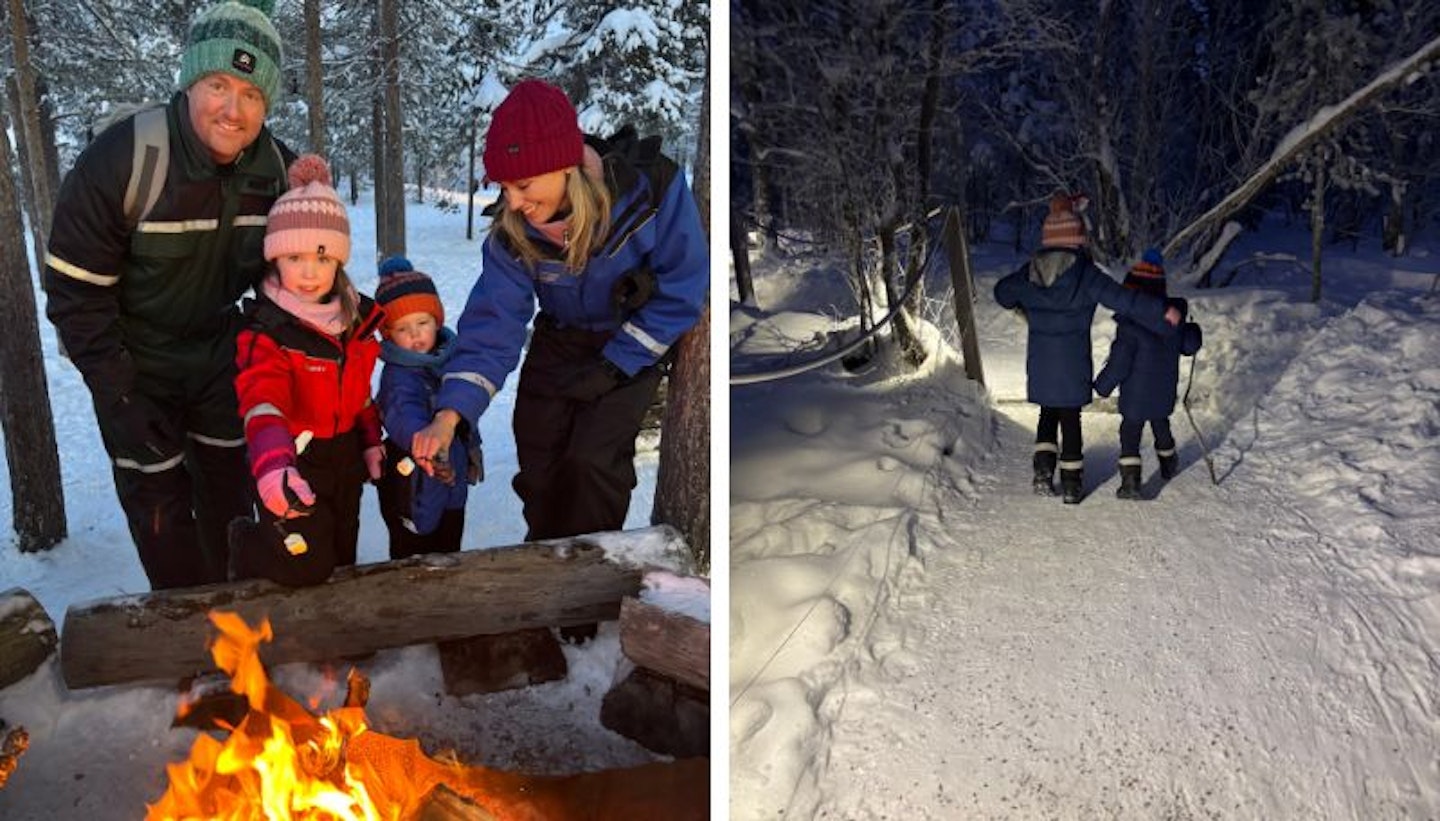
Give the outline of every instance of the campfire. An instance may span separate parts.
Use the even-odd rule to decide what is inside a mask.
[[[146,819],[223,819],[237,821],[265,819],[424,821],[428,819],[525,819],[694,817],[695,801],[707,791],[707,768],[703,759],[653,764],[635,768],[565,776],[536,776],[475,767],[428,757],[416,741],[394,738],[370,728],[365,713],[369,681],[352,669],[344,705],[317,715],[271,683],[259,658],[259,646],[273,638],[268,620],[253,629],[234,613],[211,611],[208,618],[219,632],[210,649],[215,663],[229,677],[232,696],[244,713],[237,721],[210,719],[225,735],[223,740],[204,732],[198,736],[186,760],[167,766],[169,789],[149,809]],[[183,721],[197,704],[181,703],[176,721]]]

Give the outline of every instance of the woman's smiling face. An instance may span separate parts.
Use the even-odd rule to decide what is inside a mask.
[[[561,169],[525,179],[502,182],[501,186],[507,208],[520,214],[531,225],[542,225],[552,221],[567,203],[566,186],[570,169]]]

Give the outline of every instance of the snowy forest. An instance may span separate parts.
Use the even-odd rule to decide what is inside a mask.
[[[1102,2],[1098,3],[842,0],[824,3],[743,2],[732,7],[732,208],[736,228],[768,236],[794,230],[849,249],[862,237],[875,237],[888,255],[898,229],[940,204],[961,206],[971,242],[985,241],[1002,225],[1018,250],[1035,235],[1052,191],[1082,192],[1091,202],[1092,248],[1100,262],[1134,259],[1145,246],[1163,246],[1171,259],[1184,249],[1188,279],[1199,279],[1239,227],[1252,227],[1265,210],[1283,212],[1313,230],[1316,299],[1322,276],[1318,250],[1325,244],[1373,238],[1395,256],[1440,205],[1440,152],[1435,145],[1434,112],[1440,109],[1440,83],[1415,80],[1436,49],[1440,7],[1433,3],[1282,0],[1275,2]],[[860,292],[881,284],[856,281]]]
[[[1440,5],[1428,1],[1094,2],[743,2],[731,9],[730,554],[729,684],[730,818],[1391,819],[1436,817],[1440,807],[1436,662],[1440,473],[1440,144]],[[1127,367],[1128,319],[1118,299],[1085,298],[1081,272],[1115,295],[1150,287],[1203,329],[1203,345],[1166,354],[1167,380],[1093,395],[1099,373]],[[1074,427],[1057,439],[1047,392],[1063,371],[1077,379]],[[1054,448],[1072,447],[1069,494],[1047,492]],[[1071,251],[1081,261],[1051,280],[1044,265]],[[1044,296],[1018,306],[1004,295],[1017,282]],[[1127,409],[1135,397],[1159,401],[1158,412]]]
[[[535,75],[562,86],[577,106],[582,130],[604,136],[630,124],[641,134],[659,134],[668,152],[685,168],[709,166],[701,135],[708,80],[709,5],[691,0],[643,0],[627,3],[548,0],[471,4],[410,0],[357,3],[286,0],[266,5],[285,46],[281,96],[266,115],[271,130],[295,151],[326,155],[336,173],[336,186],[354,205],[361,191],[373,192],[377,258],[406,253],[406,202],[468,212],[465,239],[478,237],[476,195],[483,176],[478,157],[489,116],[517,80]],[[0,11],[8,32],[0,48],[6,90],[0,108],[0,180],[0,223],[6,226],[2,281],[15,293],[32,293],[21,227],[28,226],[31,247],[41,248],[62,175],[99,127],[141,103],[168,99],[173,92],[188,26],[205,0],[126,0],[101,4],[9,0]],[[48,546],[64,537],[63,496],[47,414],[24,413],[14,404],[4,409],[7,450],[29,468],[29,482],[14,481],[16,530],[23,550]],[[3,347],[9,384],[48,406],[38,352],[38,323],[22,298],[6,308],[6,326],[20,329]],[[708,416],[708,394],[701,393],[675,416]],[[687,527],[708,551],[708,512]],[[693,185],[702,207],[708,198],[708,176]],[[709,377],[692,366],[684,384],[704,384]],[[674,489],[700,479],[685,475],[664,484]],[[709,465],[666,455],[667,464]],[[685,356],[709,359],[707,346]]]

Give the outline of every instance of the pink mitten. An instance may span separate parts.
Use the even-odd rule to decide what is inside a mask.
[[[373,481],[381,479],[385,455],[385,450],[383,446],[378,445],[365,448],[362,455],[370,477]]]
[[[266,508],[276,516],[284,519],[295,518],[308,514],[308,508],[315,503],[315,496],[309,485],[294,467],[274,469],[262,475],[257,481],[257,489]]]

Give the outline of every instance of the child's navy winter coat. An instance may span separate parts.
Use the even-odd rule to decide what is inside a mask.
[[[383,424],[390,440],[406,451],[415,433],[429,423],[435,411],[434,400],[440,385],[445,365],[454,347],[455,334],[450,328],[441,327],[434,350],[428,353],[419,353],[402,348],[387,339],[382,342],[381,358],[384,362],[377,399]],[[467,431],[467,435],[454,437],[448,452],[449,463],[455,472],[455,482],[447,485],[417,468],[409,478],[413,489],[412,508],[408,515],[417,533],[426,534],[435,531],[444,510],[465,507],[469,484],[478,480],[481,470],[478,431]]]
[[[1092,397],[1091,324],[1097,302],[1161,335],[1173,334],[1175,330],[1164,321],[1165,303],[1159,298],[1128,289],[1102,272],[1083,250],[1064,248],[1043,248],[1024,266],[998,281],[993,292],[1001,307],[1023,309],[1028,322],[1027,363],[1027,399],[1044,407],[1070,408],[1088,405]]]
[[[1182,320],[1180,332],[1158,335],[1127,318],[1117,317],[1117,331],[1107,362],[1095,380],[1095,391],[1103,396],[1107,396],[1120,386],[1119,411],[1125,419],[1154,420],[1168,418],[1174,409],[1179,375],[1181,355],[1191,356],[1198,352],[1203,340],[1200,327],[1195,323]],[[1174,298],[1166,301],[1180,310],[1183,318],[1188,318],[1188,304],[1184,299]]]

